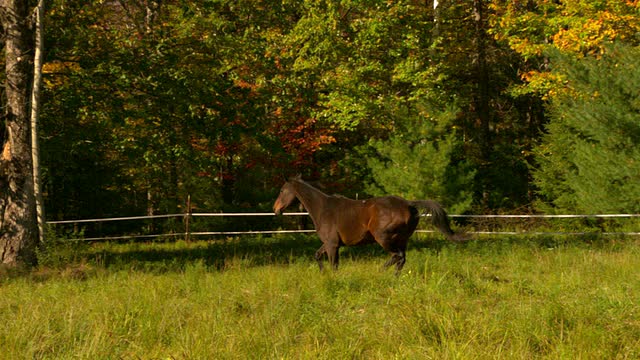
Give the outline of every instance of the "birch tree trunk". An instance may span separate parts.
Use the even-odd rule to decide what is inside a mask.
[[[44,0],[39,0],[36,11],[35,28],[35,40],[34,66],[33,85],[31,97],[31,136],[32,158],[34,191],[36,206],[38,232],[40,244],[44,241],[45,216],[41,181],[40,168],[38,122],[40,110],[40,89],[42,81],[42,72],[44,40],[43,26],[44,14]]]
[[[432,33],[434,39],[439,36],[440,32],[440,14],[439,1],[437,0],[433,0],[433,17],[434,25]]]
[[[30,82],[32,73],[33,43],[32,32],[30,28],[30,16],[28,0],[0,0],[0,16],[5,35],[5,66],[6,82],[5,86],[6,100],[4,118],[4,131],[1,135],[2,155],[0,162],[0,263],[12,265],[36,263],[35,251],[37,244],[37,229],[31,151],[29,100],[31,92]]]

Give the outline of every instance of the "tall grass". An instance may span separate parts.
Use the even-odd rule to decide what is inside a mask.
[[[387,255],[375,247],[343,249],[339,272],[319,272],[312,254],[320,242],[312,236],[232,239],[222,242],[147,244],[99,244],[82,248],[80,254],[61,257],[79,259],[71,264],[54,264],[26,274],[5,273],[0,282],[0,348],[5,359],[112,359],[116,358],[169,359],[343,359],[423,359],[640,358],[640,242],[628,239],[600,240],[588,243],[558,238],[534,239],[511,238],[485,239],[461,245],[423,238],[413,241],[403,273],[397,278],[392,271],[379,271]]]

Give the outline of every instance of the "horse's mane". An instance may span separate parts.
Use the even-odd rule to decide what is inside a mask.
[[[339,194],[333,194],[330,196],[337,198],[343,199],[352,200],[352,199],[346,196]]]

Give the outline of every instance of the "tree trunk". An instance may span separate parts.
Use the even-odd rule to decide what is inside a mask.
[[[476,48],[475,61],[475,69],[477,85],[475,99],[474,99],[478,121],[479,132],[482,150],[483,160],[487,161],[491,146],[490,131],[490,116],[489,95],[488,72],[486,61],[486,47],[487,35],[484,26],[484,6],[482,0],[474,0],[474,5],[475,39]]]
[[[475,50],[474,69],[476,81],[476,92],[473,102],[475,107],[477,136],[480,148],[480,166],[481,172],[485,173],[491,166],[491,157],[493,149],[493,143],[491,131],[491,116],[489,86],[489,81],[486,50],[487,36],[484,25],[484,0],[473,0],[473,12],[475,27]],[[488,195],[491,190],[487,182],[488,178],[486,174],[481,175],[485,182],[482,186],[482,197],[486,207],[488,205]]]
[[[16,265],[23,263],[28,265],[36,263],[37,229],[35,199],[33,191],[33,180],[31,151],[29,102],[30,94],[30,80],[32,72],[33,40],[29,24],[30,16],[28,1],[22,0],[0,0],[0,13],[5,36],[6,85],[5,130],[1,138],[3,150],[0,162],[0,213],[0,259],[3,264]]]
[[[44,14],[44,0],[39,0],[35,22],[36,27],[34,61],[34,65],[33,82],[31,98],[31,135],[32,157],[34,192],[36,204],[37,221],[39,240],[41,244],[44,240],[45,217],[41,183],[38,128],[38,122],[40,111],[40,89],[42,81],[42,72],[44,40],[43,26]]]
[[[434,24],[432,32],[432,36],[434,40],[435,39],[440,35],[440,14],[439,1],[437,0],[433,0],[433,20]]]

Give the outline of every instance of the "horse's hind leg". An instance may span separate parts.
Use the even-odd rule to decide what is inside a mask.
[[[324,244],[316,251],[316,252],[314,257],[318,263],[321,272],[324,269],[323,264],[322,255],[326,252]]]
[[[399,250],[401,251],[393,252],[391,257],[384,265],[385,270],[387,268],[390,266],[395,264],[396,268],[396,275],[399,275],[406,261],[406,255],[404,250]]]
[[[396,275],[398,275],[402,269],[406,261],[406,257],[407,237],[398,235],[390,235],[382,233],[378,233],[375,237],[377,242],[388,252],[391,254],[391,258],[383,265],[384,270],[390,266],[395,265],[396,269]]]

